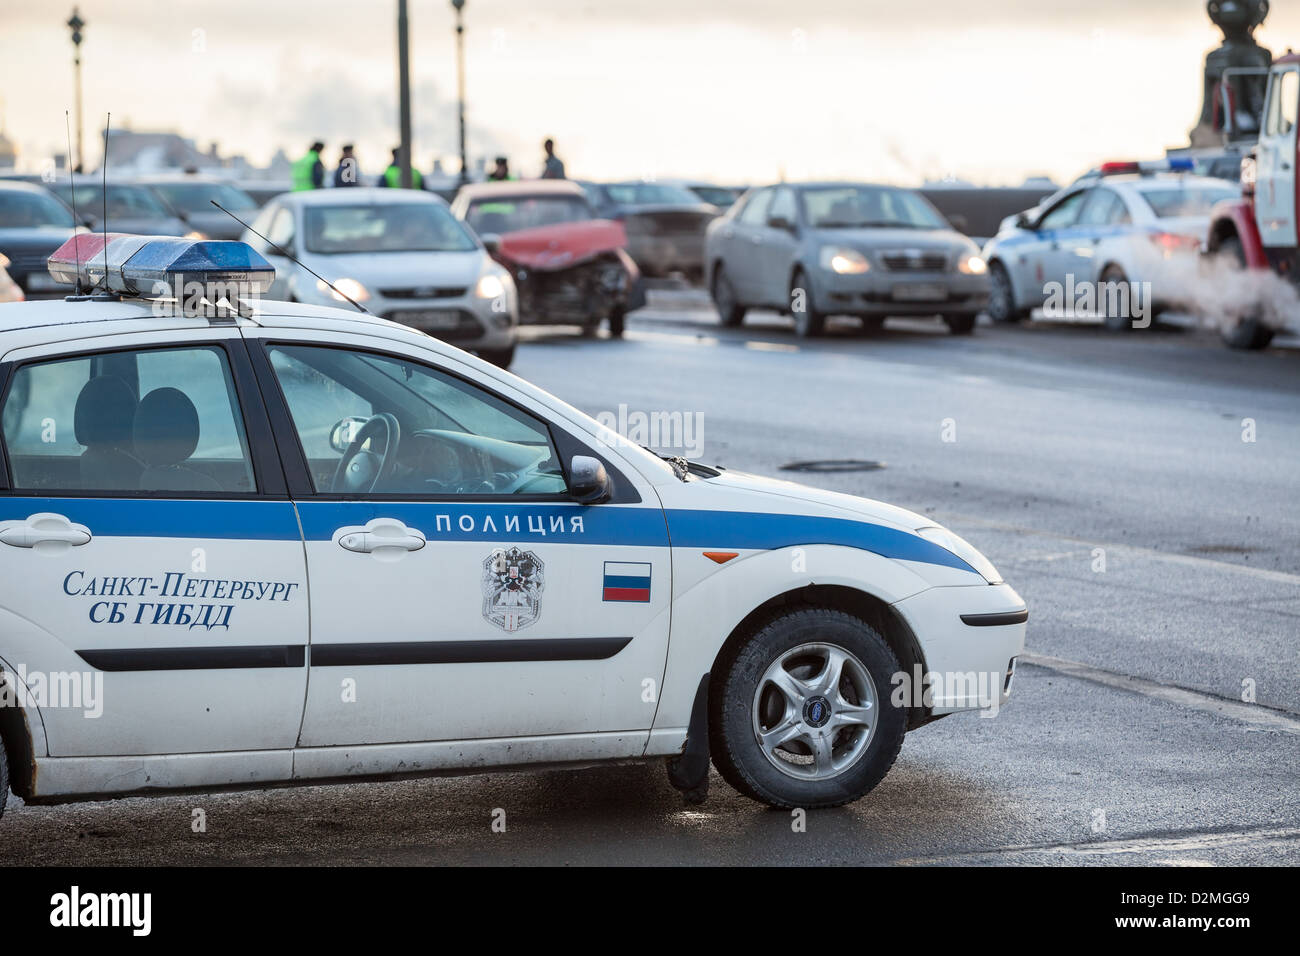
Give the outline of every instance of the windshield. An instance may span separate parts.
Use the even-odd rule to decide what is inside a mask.
[[[593,219],[593,214],[585,198],[575,195],[561,196],[528,196],[503,199],[486,199],[472,203],[467,213],[467,222],[478,234],[503,233]]]
[[[222,183],[179,182],[153,184],[152,188],[159,193],[173,206],[187,213],[204,212],[220,212],[211,205],[210,200],[215,200],[227,209],[235,212],[257,208],[256,202],[244,190]]]
[[[445,207],[432,203],[395,203],[387,205],[323,206],[307,206],[304,211],[305,247],[311,252],[328,254],[345,253],[420,251],[445,252],[472,251],[478,247],[465,228]]]
[[[890,227],[928,229],[947,229],[948,225],[930,203],[911,191],[889,187],[863,186],[838,186],[801,189],[799,193],[806,221],[814,228],[849,228]]]
[[[117,218],[171,218],[173,214],[158,197],[145,187],[108,184],[107,190],[107,214],[110,220]],[[104,189],[99,185],[79,182],[75,186],[75,206],[79,213],[98,219],[103,217],[105,209]],[[51,186],[52,190],[69,205],[73,205],[73,184],[64,183]]]
[[[43,193],[3,190],[0,194],[0,228],[32,228],[47,227],[72,228],[74,224],[70,210],[56,199]]]
[[[1221,201],[1240,197],[1240,190],[1230,186],[1219,187],[1206,185],[1159,189],[1155,188],[1137,190],[1159,219],[1193,216],[1208,216],[1214,205]]]
[[[673,185],[657,183],[623,183],[606,185],[602,187],[613,202],[624,205],[679,204],[697,205],[702,201],[687,189]]]
[[[737,200],[737,195],[734,191],[724,187],[701,185],[691,187],[691,191],[703,201],[724,209],[730,207]]]

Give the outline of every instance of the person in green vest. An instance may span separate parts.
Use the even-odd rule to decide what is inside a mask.
[[[379,187],[402,188],[402,179],[400,161],[400,148],[393,148],[392,153],[392,161],[383,174],[377,184]],[[412,180],[412,188],[423,189],[422,176],[419,170],[412,166],[411,172]]]
[[[291,174],[293,191],[309,190],[322,188],[324,181],[324,169],[320,156],[325,144],[316,140],[306,154],[293,163]]]

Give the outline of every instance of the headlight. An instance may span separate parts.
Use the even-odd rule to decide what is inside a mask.
[[[208,238],[202,231],[192,230],[184,234],[183,239],[198,241],[206,240]]]
[[[822,267],[838,274],[861,274],[869,271],[871,265],[862,253],[850,248],[826,246],[821,249],[819,260]]]
[[[480,277],[476,286],[475,293],[479,298],[488,299],[495,299],[505,294],[505,286],[500,277],[490,273]]]
[[[982,576],[990,584],[1003,584],[1001,576],[991,562],[969,543],[946,528],[932,526],[917,529],[917,534],[942,547],[962,560]]]
[[[335,281],[332,288],[322,280],[318,280],[317,287],[320,292],[329,294],[337,301],[346,303],[348,297],[357,302],[365,301],[370,297],[366,288],[359,281],[349,278],[342,278]]]
[[[964,256],[959,260],[958,269],[962,273],[970,275],[979,275],[984,274],[987,270],[987,265],[984,259],[977,255]]]

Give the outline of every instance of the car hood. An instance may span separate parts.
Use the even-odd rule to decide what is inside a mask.
[[[960,234],[948,229],[935,229],[929,230],[889,227],[838,229],[811,229],[809,235],[819,243],[829,245],[838,244],[864,250],[895,249],[915,249],[925,252],[949,252],[970,247],[971,241]]]
[[[305,264],[332,282],[342,278],[351,278],[370,288],[380,289],[428,285],[439,286],[469,286],[476,282],[482,270],[484,252],[477,249],[463,252],[430,252],[426,251],[374,253],[308,254],[302,257]]]
[[[852,518],[890,526],[910,532],[922,527],[935,526],[936,522],[921,515],[880,501],[816,488],[794,482],[728,470],[708,480],[709,484],[725,487],[733,492],[743,492],[801,502],[808,513],[821,514],[829,517]]]
[[[210,238],[221,240],[238,240],[245,227],[223,212],[196,211],[187,214],[187,221],[190,227],[203,233]],[[257,211],[237,210],[235,214],[249,220]]]
[[[537,270],[550,271],[565,269],[589,260],[598,255],[627,247],[627,237],[624,227],[619,223],[607,220],[586,220],[510,232],[501,235],[497,257],[508,263]]]
[[[183,221],[175,217],[155,218],[109,217],[107,231],[111,233],[123,233],[132,235],[155,236],[182,236],[191,230]],[[94,219],[92,228],[92,232],[104,232],[102,220]]]
[[[53,251],[65,242],[73,235],[74,230],[70,227],[25,227],[23,228],[0,228],[0,251],[11,255],[13,251],[24,252],[35,252],[43,250]]]

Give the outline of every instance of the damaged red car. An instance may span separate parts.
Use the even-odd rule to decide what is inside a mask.
[[[580,185],[564,180],[490,181],[462,187],[452,205],[452,211],[478,234],[491,255],[512,273],[519,293],[520,324],[578,325],[589,336],[606,320],[612,337],[623,335],[627,313],[645,304],[644,279],[626,250],[627,236],[622,223],[599,219]]]

